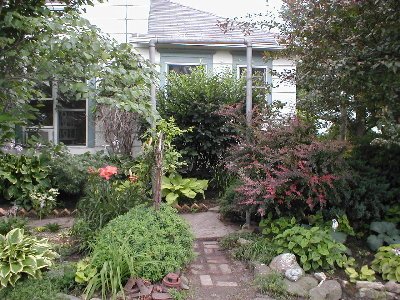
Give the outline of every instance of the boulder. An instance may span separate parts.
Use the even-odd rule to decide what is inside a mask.
[[[70,295],[62,293],[57,293],[56,297],[58,297],[55,299],[62,300],[80,300],[82,299],[71,295]]]
[[[304,274],[304,272],[302,268],[293,268],[295,269],[290,269],[286,270],[284,275],[285,275],[286,278],[292,281],[298,281]]]
[[[384,289],[384,285],[382,283],[378,282],[361,281],[357,281],[356,284],[356,288],[358,289],[365,288],[377,290],[382,290]]]
[[[282,274],[285,274],[286,270],[293,269],[297,269],[301,268],[297,262],[296,257],[294,254],[290,253],[285,253],[279,255],[272,259],[272,260],[269,266],[272,270],[274,270]]]
[[[325,273],[321,272],[317,273],[314,273],[314,276],[319,282],[324,281],[328,278],[326,277]]]
[[[342,295],[342,289],[340,284],[335,280],[329,280],[325,281],[320,285],[310,290],[309,293],[310,300],[337,300],[341,299]]]
[[[376,290],[371,288],[360,288],[358,291],[358,296],[363,299],[387,299],[387,296],[385,291]]]
[[[391,281],[387,282],[384,286],[386,291],[388,291],[392,293],[399,294],[400,294],[400,284],[393,281]]]
[[[318,281],[314,278],[310,276],[303,276],[305,277],[301,277],[298,281],[294,282],[284,278],[284,282],[286,287],[287,292],[288,292],[293,295],[302,297],[307,298],[309,294],[309,290],[317,286],[318,285]]]

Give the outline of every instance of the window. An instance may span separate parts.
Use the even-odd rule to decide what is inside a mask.
[[[267,67],[261,66],[254,66],[256,67],[252,67],[252,73],[253,85],[252,83],[253,91],[253,95],[255,99],[262,100],[266,100],[267,94]],[[247,66],[238,66],[238,75],[239,77],[246,76],[246,72]]]
[[[43,94],[44,98],[33,100],[30,103],[37,109],[36,116],[36,120],[31,123],[33,125],[25,128],[25,139],[34,135],[44,142],[51,141],[55,143],[61,142],[69,146],[86,146],[87,142],[87,100],[70,100],[75,98],[71,93],[60,93],[55,83],[44,83],[39,86]]]
[[[205,65],[199,64],[194,64],[196,63],[191,64],[187,64],[167,63],[167,73],[174,72],[178,74],[191,74],[194,69],[200,66],[204,66],[205,69]]]

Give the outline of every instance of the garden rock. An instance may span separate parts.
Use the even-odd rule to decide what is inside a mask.
[[[286,270],[284,275],[285,275],[286,278],[292,281],[298,281],[304,274],[303,269],[299,268],[293,268],[295,269],[290,269]]]
[[[360,288],[358,291],[358,296],[363,299],[387,299],[387,297],[386,292],[377,290],[370,288]]]
[[[326,273],[320,272],[318,273],[314,273],[314,276],[320,283],[326,280],[327,278],[325,274]]]
[[[320,285],[316,287],[311,289],[309,292],[310,300],[337,300],[341,299],[342,295],[342,289],[340,284],[335,280],[328,280],[326,281],[325,281]]]
[[[271,274],[273,272],[271,268],[267,265],[261,263],[255,262],[253,264],[254,270],[253,268],[254,276],[258,276],[262,275],[263,276]]]
[[[386,283],[385,286],[384,286],[387,291],[397,294],[400,294],[400,284],[397,283],[393,281],[390,281]]]
[[[298,281],[294,282],[284,278],[284,282],[286,287],[287,292],[296,296],[304,297],[307,298],[309,294],[310,289],[314,288],[318,285],[318,281],[314,278],[310,276],[305,276],[301,278]]]
[[[382,283],[378,282],[361,281],[357,281],[356,284],[356,288],[358,289],[365,288],[377,290],[383,290],[385,286]]]
[[[285,253],[274,257],[269,266],[271,269],[283,274],[285,274],[286,270],[292,269],[296,269],[301,268],[297,262],[296,257],[294,254],[290,253]]]

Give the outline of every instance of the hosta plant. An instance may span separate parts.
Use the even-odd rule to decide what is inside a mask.
[[[201,180],[194,178],[182,178],[182,176],[178,174],[173,174],[168,177],[164,176],[162,180],[162,195],[166,200],[169,205],[176,204],[179,198],[185,198],[194,199],[197,194],[202,194],[204,198],[204,192],[208,186],[208,180]]]
[[[280,253],[290,252],[296,255],[300,259],[300,263],[305,271],[321,269],[331,269],[335,267],[335,265],[342,267],[348,264],[349,260],[345,254],[346,248],[343,244],[334,241],[330,235],[328,230],[323,230],[318,227],[313,227],[309,229],[299,226],[295,226],[274,237],[273,243],[277,246],[277,252]]]
[[[52,250],[46,239],[37,239],[33,237],[25,235],[23,229],[15,228],[5,235],[0,235],[0,282],[2,289],[10,284],[14,285],[16,281],[25,275],[36,278],[40,276],[42,269],[47,268],[53,265],[53,259],[57,258],[58,254]]]
[[[394,244],[392,245],[380,247],[378,251],[375,255],[375,259],[373,261],[371,266],[373,270],[377,272],[382,274],[382,278],[385,280],[392,280],[400,283],[400,244]]]
[[[382,221],[383,222],[372,222],[369,229],[377,234],[371,234],[367,239],[367,243],[371,250],[376,251],[380,247],[387,243],[387,245],[394,244],[400,244],[400,231],[396,228],[396,224],[390,222],[386,222]]]
[[[355,268],[349,267],[348,266],[345,270],[345,273],[349,276],[350,282],[355,282],[358,280],[357,279],[365,281],[375,281],[375,271],[371,269],[366,265],[363,265],[358,273]]]
[[[282,217],[274,220],[272,218],[272,214],[269,214],[268,217],[262,220],[261,221],[259,225],[262,230],[263,234],[268,236],[272,235],[276,235],[282,233],[287,229],[291,228],[296,225],[298,224],[298,223],[295,217],[290,218],[286,217]]]

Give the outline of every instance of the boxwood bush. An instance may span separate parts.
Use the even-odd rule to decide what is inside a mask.
[[[93,246],[90,264],[98,270],[98,274],[88,283],[87,292],[89,296],[98,288],[103,287],[101,292],[106,293],[105,289],[111,290],[112,294],[116,294],[122,287],[123,282],[129,277],[138,278],[144,278],[155,282],[163,278],[167,273],[176,271],[191,261],[194,256],[192,248],[193,237],[186,222],[178,215],[175,209],[167,205],[162,205],[158,212],[152,207],[141,205],[132,209],[127,213],[116,218],[109,222],[99,233]]]

